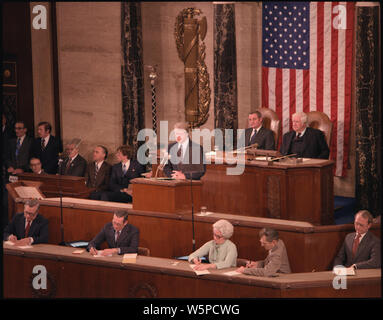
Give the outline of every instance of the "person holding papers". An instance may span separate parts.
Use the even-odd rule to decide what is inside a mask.
[[[369,211],[365,210],[361,210],[355,215],[354,226],[356,231],[347,235],[342,246],[339,251],[334,261],[334,267],[340,265],[347,267],[352,267],[355,269],[366,269],[381,268],[381,257],[380,240],[371,232],[369,230],[373,222],[373,217]]]
[[[232,224],[226,220],[222,219],[213,224],[213,240],[206,243],[200,248],[188,256],[188,261],[193,263],[197,265],[193,270],[220,269],[227,268],[236,266],[237,258],[237,248],[235,244],[228,239],[233,235],[234,228]],[[202,264],[200,258],[206,256],[208,255],[209,264]]]
[[[246,274],[251,275],[267,277],[274,276],[278,273],[291,273],[291,271],[287,254],[286,248],[283,241],[279,237],[278,231],[270,228],[264,228],[259,232],[261,246],[269,252],[265,260],[257,261],[254,262],[250,261],[247,263],[246,267],[243,266],[237,269],[237,272]]]
[[[128,211],[116,211],[113,216],[112,222],[107,223],[96,237],[92,240],[90,242],[87,249],[92,255],[99,255],[106,256],[114,254],[137,253],[138,249],[139,241],[139,230],[134,226],[128,223]],[[108,243],[109,249],[101,250],[99,252],[99,246],[105,241]]]
[[[7,226],[4,231],[4,240],[9,241],[13,243],[18,246],[24,246],[41,243],[48,243],[48,239],[49,235],[48,230],[48,220],[42,216],[38,213],[39,205],[38,201],[36,199],[28,200],[24,203],[24,213],[18,213],[14,216],[12,220]]]

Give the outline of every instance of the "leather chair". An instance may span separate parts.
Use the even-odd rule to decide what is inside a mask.
[[[332,131],[333,125],[332,121],[329,118],[325,113],[318,111],[310,111],[312,112],[307,112],[308,122],[308,126],[323,131],[326,139],[326,141],[329,147],[331,146]]]
[[[142,247],[138,247],[138,255],[146,256],[150,256],[150,250],[148,248]]]
[[[276,112],[268,108],[258,108],[260,109],[256,109],[262,114],[263,122],[263,126],[268,129],[272,130],[274,133],[276,150],[278,150],[278,145],[280,130],[280,120]]]

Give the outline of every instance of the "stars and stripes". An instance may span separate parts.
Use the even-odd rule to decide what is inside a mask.
[[[330,148],[330,158],[336,161],[335,175],[344,177],[348,162],[351,108],[351,78],[355,3],[349,2],[263,2],[262,17],[262,105],[276,111],[282,122],[282,134],[291,130],[291,115],[296,112],[320,111],[326,113],[333,122],[333,133]]]

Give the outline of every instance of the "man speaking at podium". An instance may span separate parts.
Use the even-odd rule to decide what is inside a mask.
[[[183,122],[179,122],[174,125],[174,131],[176,142],[169,145],[168,151],[170,158],[163,171],[166,176],[176,179],[188,179],[199,180],[205,174],[206,168],[204,155],[202,146],[193,142],[189,137],[189,128],[187,123]]]

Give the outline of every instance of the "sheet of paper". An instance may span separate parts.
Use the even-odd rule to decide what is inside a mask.
[[[33,247],[28,245],[27,245],[25,246],[17,246],[18,248],[23,249],[29,249]]]
[[[136,263],[137,253],[133,253],[129,254],[124,254],[123,258],[122,263]]]
[[[355,271],[353,267],[345,268],[347,267],[334,267],[333,272],[334,273],[337,275],[346,275],[350,276],[355,275]]]
[[[196,215],[198,216],[207,216],[213,214],[213,212],[207,212],[205,213],[200,213]]]
[[[103,250],[98,250],[97,253],[97,255],[92,256],[96,258],[104,257],[108,257],[112,256],[112,254],[106,255],[102,255]]]
[[[81,254],[86,250],[82,249],[78,249],[74,251],[73,250],[72,254]]]
[[[234,276],[241,275],[241,273],[236,271],[231,271],[229,272],[223,273],[223,275]]]
[[[14,188],[19,197],[24,198],[30,198],[43,199],[43,198],[36,188],[34,187],[20,186]]]
[[[197,266],[194,264],[189,264],[189,265],[197,275],[201,275],[210,274],[210,273],[207,269],[205,270],[197,270],[193,269]]]

